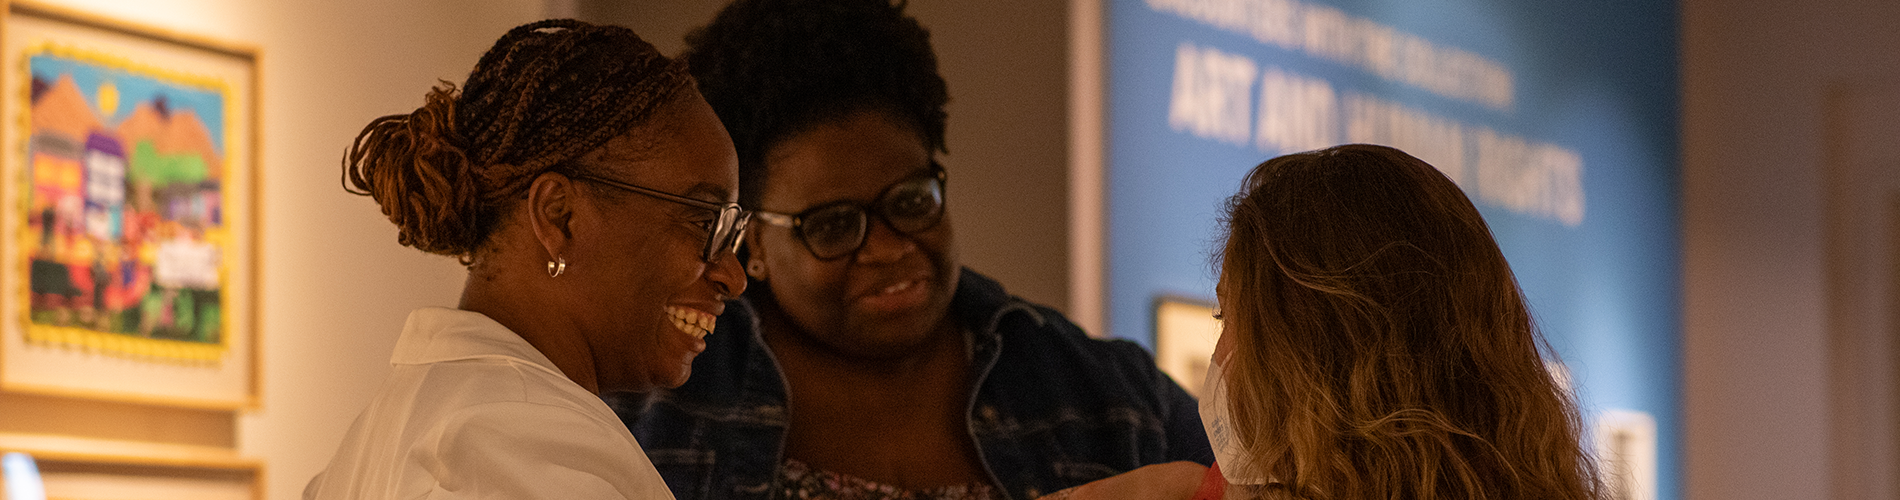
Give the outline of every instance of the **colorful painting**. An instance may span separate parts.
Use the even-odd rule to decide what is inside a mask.
[[[217,360],[224,336],[220,295],[220,241],[230,240],[222,218],[222,130],[226,91],[210,83],[78,49],[48,48],[26,56],[30,85],[27,150],[27,219],[21,245],[28,260],[29,338],[183,361]]]
[[[252,49],[122,22],[49,5],[11,0],[0,34],[0,167],[0,324],[0,390],[214,408],[246,407],[256,403],[256,55]]]
[[[20,242],[29,262],[31,340],[69,343],[179,360],[214,360],[223,344],[220,243],[230,240],[221,215],[222,139],[224,88],[183,75],[172,75],[100,54],[49,47],[28,56],[30,96],[25,235]],[[170,342],[135,342],[131,338]]]

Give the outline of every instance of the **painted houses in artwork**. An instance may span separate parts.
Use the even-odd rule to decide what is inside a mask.
[[[209,128],[192,108],[172,109],[162,91],[139,96],[122,96],[109,78],[84,91],[71,74],[37,71],[33,75],[30,118],[27,230],[32,322],[40,325],[190,342],[217,343],[222,338],[220,264],[222,159]],[[127,112],[118,112],[123,99]]]

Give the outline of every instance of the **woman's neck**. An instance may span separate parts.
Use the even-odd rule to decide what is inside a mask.
[[[910,489],[987,482],[968,430],[967,415],[971,397],[971,365],[964,331],[946,316],[917,348],[903,356],[865,359],[831,349],[796,327],[780,313],[762,313],[761,324],[764,340],[773,350],[789,389],[787,405],[790,423],[784,453],[816,468]]]
[[[490,275],[471,269],[457,308],[483,314],[510,330],[548,358],[565,375],[572,381],[591,392],[599,394],[599,384],[590,348],[574,332],[578,325],[566,324],[557,316],[548,315],[548,311],[558,310],[558,306],[548,293],[530,284],[512,282],[509,275]]]

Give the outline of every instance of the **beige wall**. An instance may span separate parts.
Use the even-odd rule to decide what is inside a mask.
[[[1771,1],[1689,0],[1683,1],[1684,370],[1686,492],[1689,499],[1896,498],[1896,482],[1893,362],[1893,325],[1867,321],[1870,311],[1891,311],[1894,295],[1867,295],[1880,288],[1852,276],[1883,276],[1891,291],[1894,268],[1867,264],[1900,255],[1891,233],[1897,226],[1868,223],[1891,215],[1900,191],[1841,189],[1881,179],[1857,177],[1867,165],[1842,163],[1843,156],[1879,156],[1863,137],[1866,127],[1894,127],[1857,119],[1851,103],[1875,102],[1900,90],[1900,3],[1880,0]],[[1895,144],[1900,130],[1873,141]],[[1886,239],[1854,237],[1885,230]],[[1900,168],[1898,161],[1879,168]]]
[[[950,92],[947,167],[950,172],[950,208],[963,264],[1000,280],[1010,292],[1060,309],[1068,306],[1067,87],[1067,0],[916,0],[907,9],[929,30]],[[584,19],[628,26],[670,55],[679,53],[685,32],[708,22],[725,0],[582,0],[577,10]]]
[[[350,421],[360,411],[387,372],[387,359],[407,311],[423,305],[455,305],[464,273],[451,259],[426,255],[395,243],[395,231],[371,200],[343,193],[338,182],[340,152],[363,125],[376,116],[414,110],[437,79],[461,82],[484,50],[507,29],[539,17],[542,3],[531,0],[446,0],[387,2],[376,0],[294,0],[273,3],[245,25],[266,55],[264,83],[264,255],[265,409],[246,418],[241,429],[243,450],[269,460],[271,499],[298,498],[303,483],[326,463]]]
[[[386,375],[388,357],[407,310],[424,305],[454,305],[464,273],[450,258],[431,257],[395,244],[395,232],[370,199],[344,194],[339,183],[339,156],[357,131],[375,116],[412,110],[437,78],[460,82],[485,48],[510,27],[538,17],[544,8],[539,0],[443,0],[388,2],[377,0],[279,0],[265,3],[242,0],[57,0],[60,5],[165,28],[256,46],[261,54],[262,282],[262,409],[238,415],[236,442],[241,452],[266,461],[269,498],[297,499],[305,482],[326,463],[348,425]]]

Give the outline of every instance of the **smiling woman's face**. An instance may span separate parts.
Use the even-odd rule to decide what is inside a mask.
[[[689,378],[693,358],[705,348],[704,338],[713,318],[723,311],[723,301],[744,291],[745,283],[737,259],[727,250],[710,264],[703,259],[710,221],[717,216],[714,211],[596,184],[580,191],[592,194],[579,206],[588,221],[598,221],[566,258],[574,264],[558,279],[575,281],[583,303],[569,320],[579,325],[581,340],[588,347],[601,391],[643,391],[658,387],[677,387]],[[715,203],[737,200],[737,161],[729,137],[708,105],[695,94],[676,100],[654,120],[671,120],[637,128],[631,133],[664,138],[647,149],[632,137],[617,138],[582,160],[596,166],[597,174],[620,182]]]
[[[818,260],[789,228],[756,223],[751,230],[751,258],[764,260],[766,278],[776,304],[803,333],[831,351],[851,357],[882,358],[901,356],[921,344],[943,321],[959,277],[950,221],[946,219],[930,228],[910,234],[899,233],[873,214],[864,245],[855,252],[833,260]],[[758,209],[794,215],[813,207],[841,201],[870,204],[893,184],[932,171],[930,154],[916,129],[882,111],[862,111],[817,126],[774,143],[765,156],[767,174]]]

